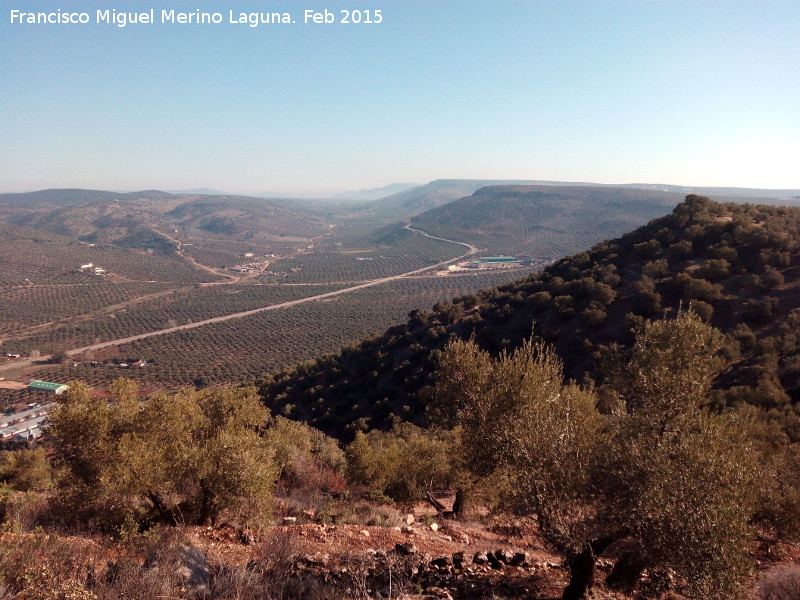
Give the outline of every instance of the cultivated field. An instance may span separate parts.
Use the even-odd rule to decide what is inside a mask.
[[[532,270],[517,270],[446,277],[421,277],[405,278],[340,296],[188,330],[156,336],[121,346],[99,350],[79,359],[77,368],[71,365],[41,366],[31,371],[31,376],[59,380],[81,379],[99,387],[122,375],[133,378],[149,389],[197,384],[209,384],[246,379],[333,351],[405,319],[409,311],[415,308],[429,309],[434,303],[497,285],[523,276]],[[146,360],[151,364],[142,368],[119,368],[116,363],[138,360]],[[285,286],[283,290],[305,289],[310,286]],[[243,291],[262,286],[235,286]],[[321,286],[311,286],[318,294]],[[233,286],[220,286],[214,289],[226,289]]]

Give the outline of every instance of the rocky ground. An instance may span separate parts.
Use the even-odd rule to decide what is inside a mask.
[[[6,531],[0,535],[0,573],[8,583],[0,598],[103,600],[107,598],[190,598],[288,600],[373,600],[390,598],[396,600],[558,600],[569,576],[560,556],[549,549],[539,536],[535,519],[488,515],[464,521],[439,518],[422,504],[407,511],[389,510],[381,526],[325,522],[312,510],[289,511],[292,515],[280,516],[276,525],[257,532],[225,525],[214,527],[181,527],[141,533],[130,532],[113,542],[106,537],[74,536]],[[770,544],[764,541],[752,547],[759,572],[753,580],[753,587],[771,568],[798,561],[800,554],[795,546]],[[608,586],[606,580],[627,548],[620,543],[598,560],[597,584],[592,597],[598,600],[621,600],[632,597],[618,587]]]
[[[245,532],[230,527],[193,529],[188,537],[213,565],[221,561],[253,564],[278,548],[279,559],[289,562],[288,576],[315,578],[358,599],[388,597],[403,600],[501,600],[509,599],[558,600],[569,578],[561,556],[549,549],[538,534],[536,522],[530,519],[498,518],[461,522],[445,519],[434,519],[423,507],[422,514],[408,513],[400,516],[398,526],[333,525],[313,522],[313,513],[285,519],[258,539]],[[752,547],[758,571],[753,578],[753,586],[772,568],[800,561],[800,552],[794,545],[774,544],[763,541]],[[598,600],[622,600],[632,597],[617,586],[606,585],[606,579],[613,571],[618,560],[627,550],[625,543],[619,543],[598,559],[597,583],[592,596]],[[681,596],[673,594],[670,599],[680,600]]]
[[[561,558],[546,549],[536,535],[530,535],[533,525],[520,521],[505,525],[468,524],[451,521],[419,520],[409,513],[394,527],[325,524],[290,521],[270,529],[265,540],[252,539],[244,532],[229,527],[198,529],[191,532],[190,540],[205,553],[211,563],[221,561],[251,561],[264,554],[264,546],[278,546],[291,557],[292,575],[317,577],[331,584],[362,584],[367,590],[388,590],[392,577],[394,590],[392,597],[452,599],[457,598],[557,598],[566,583],[566,571],[561,565]],[[601,568],[610,568],[612,562],[602,561]]]

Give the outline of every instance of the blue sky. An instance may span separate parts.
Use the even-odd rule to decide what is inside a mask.
[[[65,187],[125,190],[210,187],[233,192],[319,194],[440,178],[518,179],[784,188],[800,188],[800,1],[631,1],[338,0],[325,2],[205,0],[102,1],[0,0],[0,192]],[[381,10],[381,24],[303,24],[304,9],[326,9],[339,18],[341,9]],[[10,10],[88,12],[93,22],[85,25],[10,23]],[[119,26],[94,23],[97,8],[133,11],[155,9],[157,24]],[[290,12],[296,24],[251,26],[227,23],[229,12]],[[221,12],[222,25],[187,25],[159,23],[161,10]]]

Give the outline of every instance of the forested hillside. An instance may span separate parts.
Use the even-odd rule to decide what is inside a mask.
[[[724,355],[729,365],[716,381],[713,396],[715,403],[756,408],[794,441],[800,440],[800,363],[798,359],[798,249],[800,241],[800,209],[755,205],[721,204],[700,196],[689,196],[670,213],[634,231],[557,262],[542,273],[517,282],[436,305],[433,311],[412,311],[409,321],[342,351],[260,379],[262,397],[276,412],[307,421],[334,435],[349,439],[355,431],[387,426],[397,418],[420,422],[425,419],[424,403],[418,394],[426,385],[447,340],[474,337],[479,345],[494,354],[518,347],[532,332],[556,347],[569,377],[593,379],[603,397],[599,363],[614,359],[613,346],[631,344],[634,330],[647,320],[686,306],[727,334]]]
[[[625,233],[655,217],[664,215],[683,198],[680,193],[596,186],[494,185],[478,189],[474,194],[428,211],[412,219],[412,224],[434,235],[470,242],[492,254],[530,255],[538,259],[553,260],[583,249],[599,241]]]

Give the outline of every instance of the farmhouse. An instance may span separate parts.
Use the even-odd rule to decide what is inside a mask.
[[[261,266],[257,263],[246,263],[244,264],[236,265],[230,268],[230,270],[240,273],[246,273],[244,274],[255,272]]]

